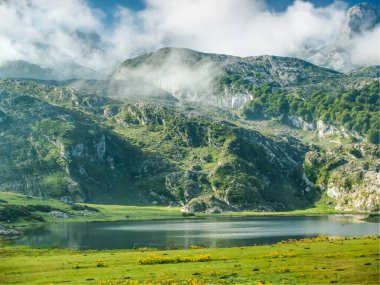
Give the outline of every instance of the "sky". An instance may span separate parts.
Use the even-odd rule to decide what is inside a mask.
[[[135,11],[143,10],[146,6],[144,0],[89,0],[90,4],[94,7],[98,8],[104,11],[108,15],[107,19],[108,23],[112,22],[112,17],[109,17],[114,9],[118,6],[123,6]],[[288,6],[294,3],[295,0],[265,0],[267,6],[269,10],[277,12],[282,12],[286,10]],[[332,4],[335,0],[309,0],[315,7],[324,7]],[[348,6],[352,6],[363,2],[363,0],[340,0]],[[379,9],[380,9],[380,0],[368,0],[364,2],[369,3]]]
[[[316,48],[333,42],[341,32],[348,7],[361,1],[353,0],[342,1],[320,0],[169,0],[17,0],[0,0],[0,63],[7,60],[25,60],[46,67],[62,66],[72,63],[106,73],[110,71],[127,58],[167,46],[184,47],[206,52],[230,54],[240,56],[250,56],[268,54],[300,57],[305,47]],[[366,63],[380,64],[379,58],[380,26],[373,31],[362,35],[353,45],[353,50],[361,51],[361,62]],[[374,4],[379,6],[379,0],[369,0]]]
[[[116,6],[124,6],[129,8],[133,10],[142,10],[145,6],[144,0],[90,0],[91,5],[98,8],[108,11],[112,11]],[[293,0],[267,0],[265,1],[270,9],[276,11],[284,11],[290,5],[295,1]],[[308,2],[313,3],[315,7],[327,6],[334,2],[333,0],[312,0]],[[348,0],[344,2],[349,6],[353,6],[364,1],[358,0]],[[380,7],[380,0],[367,0],[366,2],[378,7]]]

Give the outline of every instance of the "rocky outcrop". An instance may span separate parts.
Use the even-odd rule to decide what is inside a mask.
[[[329,197],[333,198],[336,202],[336,209],[346,211],[346,210],[357,211],[374,211],[379,209],[380,205],[380,175],[378,166],[380,162],[379,157],[380,152],[379,146],[373,145],[362,144],[349,145],[343,148],[331,148],[325,153],[310,152],[306,155],[304,167],[307,178],[325,191]]]
[[[67,219],[71,217],[71,215],[67,213],[60,211],[51,211],[50,213],[49,211],[49,216],[53,218],[62,219]]]
[[[361,3],[351,7],[347,12],[344,25],[340,35],[337,42],[347,42],[356,36],[373,29],[377,25],[380,23],[380,15],[378,11],[371,5],[367,3]]]
[[[362,3],[352,7],[347,11],[345,21],[341,31],[332,42],[326,44],[318,48],[312,49],[305,48],[303,58],[305,58],[311,62],[320,66],[330,68],[347,73],[354,69],[362,67],[353,62],[351,53],[353,41],[361,37],[364,33],[373,31],[377,27],[380,22],[380,15],[378,10],[370,4]]]
[[[343,128],[339,128],[331,124],[327,124],[321,120],[319,120],[315,123],[311,123],[307,122],[300,117],[292,116],[287,116],[287,122],[292,126],[298,129],[301,129],[305,131],[315,131],[318,137],[323,138],[327,136],[334,136],[334,135],[346,138],[354,138],[364,142],[365,138],[361,135],[356,132]]]
[[[313,123],[309,123],[302,119],[302,118],[295,116],[288,116],[287,119],[288,120],[290,125],[298,129],[301,129],[307,131],[312,131],[316,130],[316,125]]]
[[[337,174],[333,174],[327,185],[326,191],[327,195],[336,200],[336,209],[339,210],[364,211],[378,211],[380,206],[380,173],[373,171],[358,171],[348,173],[348,177]],[[351,180],[354,174],[357,178],[357,180]]]
[[[0,240],[2,239],[11,240],[19,238],[24,234],[20,231],[11,226],[6,226],[0,225]]]

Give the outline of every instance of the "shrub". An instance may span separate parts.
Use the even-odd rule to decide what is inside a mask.
[[[138,259],[138,263],[142,265],[162,264],[177,263],[198,262],[204,262],[211,261],[213,260],[210,255],[204,254],[199,255],[190,257],[181,257],[177,256],[173,257],[168,257],[153,255],[143,258]]]
[[[188,247],[191,249],[203,249],[206,247],[202,245],[192,245]]]
[[[96,262],[96,267],[108,267],[108,266],[102,259],[98,259]]]
[[[182,215],[184,217],[188,217],[195,216],[195,213],[187,212],[183,212]]]

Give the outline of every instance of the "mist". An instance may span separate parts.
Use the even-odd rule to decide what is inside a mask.
[[[146,0],[146,8],[140,11],[135,11],[119,6],[113,11],[111,26],[106,20],[106,15],[101,11],[93,7],[90,2],[83,0],[49,0],[0,0],[0,63],[9,60],[24,60],[32,63],[70,73],[73,67],[83,67],[104,77],[111,73],[118,65],[126,59],[167,46],[184,47],[204,52],[228,54],[239,56],[250,56],[267,54],[300,57],[305,46],[311,49],[322,46],[334,41],[342,28],[347,7],[341,2],[336,2],[326,7],[318,8],[306,1],[295,1],[286,11],[279,13],[271,12],[263,0],[178,0],[174,1],[158,0]],[[380,28],[376,29],[352,40],[350,44],[350,54],[357,65],[380,64],[379,45]],[[187,76],[188,70],[168,73],[172,76],[165,81],[173,82]],[[188,76],[197,77],[199,70]]]

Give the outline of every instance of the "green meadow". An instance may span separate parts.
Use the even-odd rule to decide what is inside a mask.
[[[196,248],[184,250],[162,251],[147,248],[132,250],[107,250],[97,251],[91,250],[43,249],[24,247],[16,247],[3,245],[0,249],[0,284],[143,284],[282,284],[379,284],[379,237],[372,237],[331,240],[325,237],[319,237],[312,239],[307,239],[284,242],[273,245],[227,248]]]

